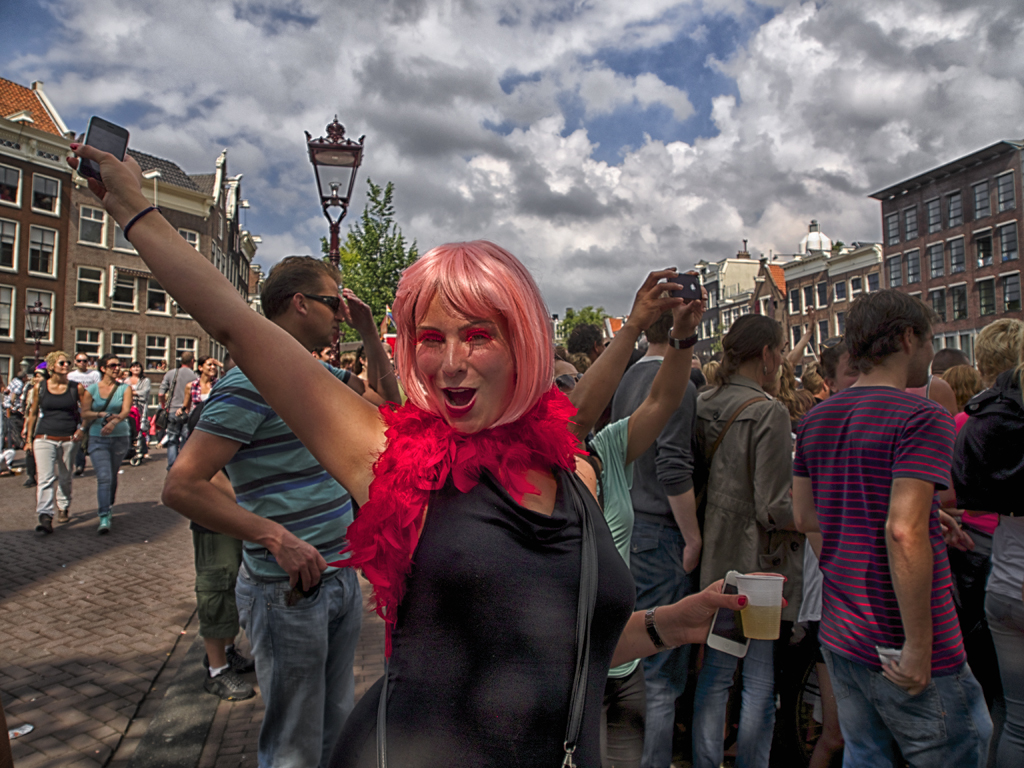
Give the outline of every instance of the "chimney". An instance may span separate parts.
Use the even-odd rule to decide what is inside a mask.
[[[811,220],[809,228],[809,232],[812,233],[819,232],[820,230],[819,225],[817,220]]]
[[[743,239],[743,249],[737,252],[736,258],[743,259],[750,259],[750,254],[747,248],[747,239]]]

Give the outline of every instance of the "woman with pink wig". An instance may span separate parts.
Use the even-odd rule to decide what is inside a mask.
[[[716,608],[740,609],[742,598],[720,594],[721,585],[649,612],[633,612],[634,586],[596,502],[595,478],[568,426],[575,410],[553,385],[549,317],[533,278],[514,256],[488,241],[448,244],[429,251],[403,275],[394,304],[397,367],[410,400],[405,407],[376,409],[331,375],[283,329],[254,312],[213,265],[192,249],[143,197],[138,164],[75,143],[75,154],[99,162],[103,182],[88,182],[162,285],[231,355],[268,402],[332,476],[346,488],[361,507],[340,564],[360,567],[374,586],[377,610],[387,623],[388,674],[357,705],[339,740],[332,766],[373,766],[386,751],[393,766],[489,766],[600,765],[599,728],[605,679],[610,667],[673,646],[704,641]],[[587,610],[579,610],[583,532],[591,529],[598,570],[589,630],[579,647],[589,646],[589,662],[578,665],[576,631]],[[326,563],[317,556],[290,575],[307,590],[315,585]],[[378,701],[386,701],[386,738],[376,739]],[[579,715],[578,739],[567,743],[569,714]],[[303,398],[294,398],[296,376],[302,381]],[[665,309],[683,301],[665,297]],[[661,282],[658,292],[679,287]]]

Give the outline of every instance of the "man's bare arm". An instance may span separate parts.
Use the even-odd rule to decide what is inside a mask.
[[[691,573],[699,564],[702,547],[702,539],[696,513],[696,502],[694,492],[692,488],[683,494],[667,496],[668,501],[675,521],[684,539],[683,563],[685,572]]]
[[[793,481],[793,510],[797,531],[807,534],[815,533],[820,535],[820,531],[813,494],[813,488],[811,478],[794,476]]]

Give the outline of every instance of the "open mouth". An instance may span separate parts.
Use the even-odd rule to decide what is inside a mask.
[[[475,396],[476,390],[472,388],[444,388],[443,391],[448,405],[457,408],[465,408],[471,404]]]

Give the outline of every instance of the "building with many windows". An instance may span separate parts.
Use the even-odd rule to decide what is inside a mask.
[[[760,262],[751,258],[744,240],[744,248],[737,252],[736,256],[711,263],[701,260],[695,265],[708,294],[707,306],[698,333],[699,339],[695,347],[695,353],[702,363],[708,362],[721,348],[721,340],[736,319],[751,312],[751,299],[756,287],[756,281],[760,268]]]
[[[209,354],[223,359],[225,350],[173,301],[155,279],[118,226],[99,205],[81,177],[75,174],[69,235],[67,290],[69,298],[64,332],[72,351],[95,356],[108,351],[118,355],[124,363],[142,361],[146,374],[157,382],[186,350],[198,356]],[[213,263],[236,287],[243,298],[248,302],[251,265],[257,247],[253,237],[239,225],[241,175],[228,177],[226,150],[217,160],[214,173],[190,176],[172,161],[128,149],[143,170],[145,194],[188,243]]]
[[[5,383],[13,371],[33,365],[35,343],[26,326],[26,308],[37,303],[51,310],[46,335],[40,339],[40,357],[64,344],[64,288],[66,275],[71,192],[71,172],[65,161],[70,141],[68,129],[44,93],[40,81],[26,87],[0,78],[0,376]]]
[[[876,192],[870,196],[880,201],[883,227],[884,285],[918,296],[930,304],[940,319],[935,329],[935,348],[950,347],[961,349],[973,360],[974,338],[982,327],[1001,315],[1022,319],[1019,243],[1021,224],[1021,157],[1024,146],[1023,141],[1002,141]]]

